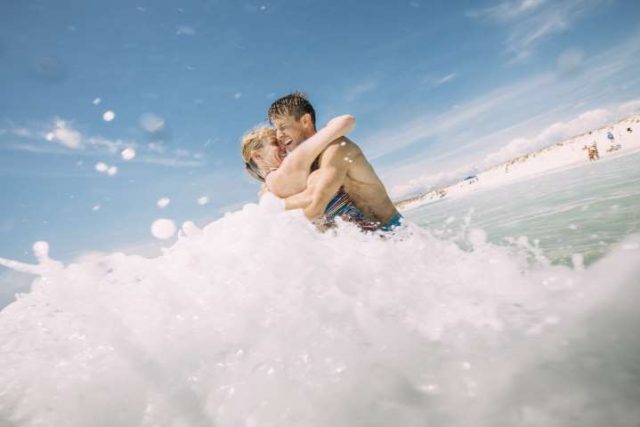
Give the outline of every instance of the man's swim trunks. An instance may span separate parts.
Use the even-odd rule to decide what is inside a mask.
[[[390,231],[401,224],[402,216],[398,213],[389,221],[384,225],[367,217],[357,208],[343,188],[341,187],[338,192],[328,204],[323,217],[324,225],[329,226],[335,224],[335,218],[339,217],[345,221],[354,223],[364,231],[374,231],[379,230],[386,231]]]
[[[399,213],[398,213],[393,217],[385,224],[380,227],[380,230],[383,231],[387,232],[388,231],[392,231],[396,228],[401,226],[404,219],[404,217]]]

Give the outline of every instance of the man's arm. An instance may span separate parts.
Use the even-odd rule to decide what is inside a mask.
[[[285,201],[285,210],[305,209],[311,202],[312,191],[309,187],[302,192],[286,198]]]
[[[350,147],[339,144],[333,144],[324,151],[320,168],[316,171],[318,177],[310,195],[310,202],[304,210],[305,215],[308,219],[312,220],[317,218],[323,214],[328,204],[344,183],[350,165],[349,160],[352,149]]]
[[[311,137],[305,141],[285,158],[279,168],[268,175],[266,179],[266,183],[272,193],[281,198],[285,198],[300,192],[305,188],[307,179],[310,173],[310,169],[313,162],[325,149],[330,144],[338,138],[342,137],[351,131],[355,124],[355,117],[348,115],[343,115],[333,119],[323,128]]]

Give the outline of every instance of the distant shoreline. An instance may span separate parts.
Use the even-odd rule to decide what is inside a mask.
[[[403,211],[444,199],[462,197],[485,189],[494,188],[510,183],[531,178],[555,171],[568,169],[583,164],[599,161],[606,158],[619,157],[640,151],[640,115],[632,115],[605,126],[575,136],[537,150],[520,155],[510,160],[484,170],[476,175],[466,177],[451,185],[435,188],[417,195],[394,202],[397,209]],[[589,160],[590,154],[590,149],[593,159]],[[611,140],[609,135],[614,136]]]

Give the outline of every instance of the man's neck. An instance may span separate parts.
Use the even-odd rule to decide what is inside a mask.
[[[316,134],[317,132],[318,131],[314,128],[309,132],[307,133],[309,134],[307,134],[305,139],[307,139]]]

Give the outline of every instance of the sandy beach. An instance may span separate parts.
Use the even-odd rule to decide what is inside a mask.
[[[400,210],[404,211],[445,198],[458,198],[484,190],[531,178],[542,175],[577,167],[585,166],[592,162],[599,162],[634,153],[640,150],[640,115],[632,115],[617,122],[570,138],[536,151],[519,156],[484,171],[474,176],[469,176],[450,186],[435,189],[425,194],[400,201],[396,204]],[[597,149],[597,159],[589,160],[588,150],[595,145]]]

